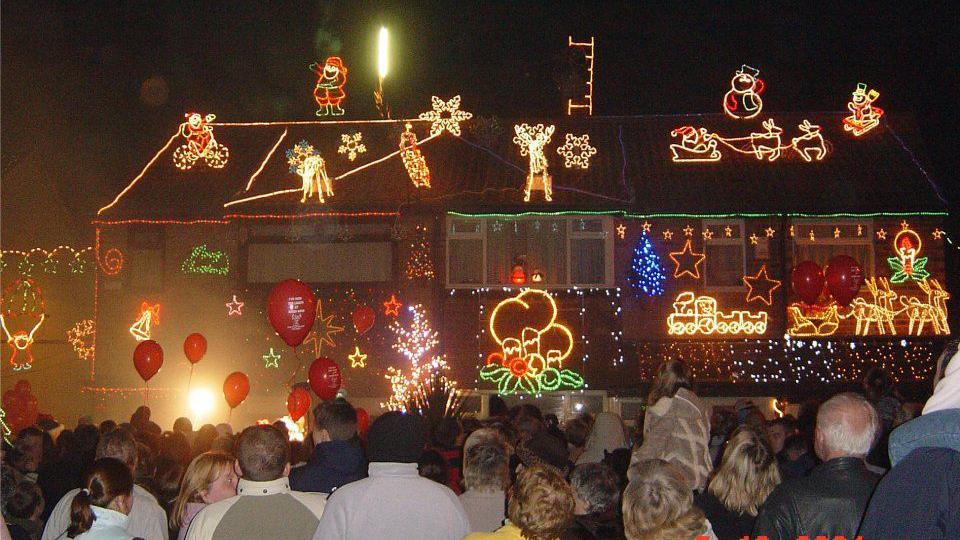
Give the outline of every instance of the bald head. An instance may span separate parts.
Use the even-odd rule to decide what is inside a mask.
[[[817,416],[815,443],[817,455],[824,461],[841,457],[864,457],[870,452],[878,427],[877,414],[872,405],[861,395],[854,393],[841,393],[831,398],[820,406]]]

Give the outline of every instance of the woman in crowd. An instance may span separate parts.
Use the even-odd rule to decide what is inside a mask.
[[[132,506],[134,479],[130,468],[121,461],[111,458],[105,458],[95,461],[82,490],[73,499],[70,510],[70,524],[66,532],[67,538],[81,538],[85,540],[129,540],[133,538],[126,531],[128,516]]]
[[[661,364],[647,400],[648,407],[645,414],[643,444],[633,454],[631,463],[652,459],[665,459],[680,469],[691,490],[702,491],[705,487],[712,468],[708,447],[710,434],[710,424],[707,409],[692,390],[692,380],[689,368],[683,361],[669,360]]]
[[[518,476],[508,507],[508,523],[493,533],[476,532],[466,536],[464,540],[555,540],[563,538],[573,519],[574,501],[572,489],[557,469],[548,465],[535,465],[525,468]]]
[[[609,467],[602,463],[587,463],[577,466],[571,474],[570,481],[575,496],[575,522],[571,530],[574,535],[585,540],[619,540],[623,538],[623,528],[619,512],[621,489],[621,481],[617,474]]]
[[[178,531],[178,540],[183,540],[194,517],[207,505],[236,495],[238,478],[234,468],[234,459],[225,453],[206,452],[193,459],[187,468],[182,480],[179,492],[172,506],[169,521],[170,529]]]
[[[4,501],[5,505],[4,509],[9,520],[8,525],[12,540],[38,540],[41,536],[43,528],[43,521],[41,517],[44,510],[44,499],[40,489],[35,483],[28,481],[21,481],[15,485],[12,493]]]
[[[577,459],[575,464],[599,463],[603,461],[606,454],[611,453],[619,449],[628,448],[626,429],[619,415],[612,412],[602,412],[597,414],[583,451]]]
[[[719,538],[740,538],[751,535],[759,507],[781,480],[777,459],[758,432],[747,426],[741,426],[732,435],[726,444],[720,465],[710,482],[707,491],[696,499],[697,506],[702,509]]]
[[[630,481],[623,495],[622,505],[625,535],[628,540],[694,540],[701,536],[711,540],[717,540],[710,523],[701,510],[694,506],[692,494],[682,473],[678,468],[663,460],[652,459],[642,461],[632,466],[630,472]]]

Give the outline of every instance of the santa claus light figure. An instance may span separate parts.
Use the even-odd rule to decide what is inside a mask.
[[[341,104],[346,95],[343,89],[346,82],[347,70],[340,57],[332,56],[327,58],[323,64],[315,63],[309,65],[310,69],[316,74],[318,78],[314,93],[315,100],[320,108],[316,112],[317,117],[330,115],[339,116],[344,114]]]

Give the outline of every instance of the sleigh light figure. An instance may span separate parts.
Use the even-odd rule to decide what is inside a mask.
[[[291,149],[287,150],[286,155],[289,171],[301,177],[302,181],[302,194],[301,203],[305,202],[315,194],[321,204],[326,202],[324,196],[332,197],[334,194],[332,186],[332,181],[328,175],[325,166],[325,162],[318,152],[306,140],[302,140]]]
[[[878,91],[874,89],[868,91],[866,83],[858,83],[857,87],[852,94],[851,99],[846,106],[851,114],[843,119],[843,129],[858,137],[863,135],[877,126],[884,113],[883,109],[872,105],[880,95]]]
[[[190,169],[202,158],[209,167],[219,169],[225,167],[229,158],[229,148],[218,143],[214,137],[212,128],[209,124],[217,117],[213,114],[208,114],[204,116],[198,113],[187,113],[185,122],[181,124],[179,134],[187,140],[175,150],[173,156],[174,165],[178,168],[185,171]]]
[[[707,162],[718,161],[722,158],[722,154],[717,148],[717,141],[714,135],[709,133],[705,127],[696,128],[692,126],[683,126],[671,131],[671,137],[681,137],[679,144],[671,144],[670,148],[673,155],[672,160],[676,162]]]
[[[545,201],[552,202],[552,178],[548,172],[548,163],[544,149],[550,141],[555,129],[554,125],[546,126],[539,124],[532,126],[525,124],[515,125],[515,136],[512,141],[520,146],[521,156],[529,156],[529,169],[524,194],[524,201],[529,203],[532,190],[543,191]]]

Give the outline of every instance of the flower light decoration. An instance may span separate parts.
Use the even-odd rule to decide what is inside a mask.
[[[95,347],[94,342],[96,331],[96,326],[94,320],[86,319],[77,322],[66,334],[67,339],[70,343],[80,360],[89,361],[93,359],[95,354]]]
[[[347,79],[347,69],[340,57],[332,56],[326,59],[322,65],[318,62],[310,64],[309,69],[318,77],[313,94],[319,108],[316,112],[316,116],[342,116],[345,112],[341,106],[346,96],[344,89]]]
[[[411,131],[412,126],[409,122],[405,124],[405,130],[400,136],[399,146],[401,159],[408,174],[415,187],[420,188],[430,188],[430,171],[422,154],[419,148],[416,134]]]
[[[224,251],[212,251],[208,249],[206,244],[202,244],[193,248],[190,255],[185,259],[181,265],[181,271],[186,274],[198,274],[227,275],[229,272],[229,257]]]
[[[765,91],[765,83],[759,77],[759,70],[744,63],[731,80],[731,89],[724,95],[723,106],[724,112],[732,118],[745,120],[753,118],[761,112],[763,103],[760,95]]]
[[[499,394],[508,395],[523,392],[534,395],[547,391],[566,389],[577,389],[584,386],[584,380],[579,374],[562,366],[563,361],[571,355],[574,343],[571,329],[557,321],[558,311],[555,299],[548,291],[536,289],[526,289],[517,295],[501,301],[491,313],[489,323],[490,334],[501,349],[490,354],[480,372],[481,379],[497,384]]]
[[[565,136],[565,143],[557,148],[557,153],[564,157],[564,168],[571,168],[588,169],[590,157],[597,153],[597,149],[590,145],[589,134],[585,134],[578,136],[568,133]]]
[[[14,371],[25,371],[31,369],[34,359],[31,349],[36,333],[42,325],[45,319],[45,305],[40,288],[33,279],[27,278],[17,280],[8,286],[0,303],[2,307],[0,311],[0,324],[11,353],[9,361]]]
[[[514,126],[515,136],[512,141],[520,147],[521,156],[529,156],[529,168],[524,193],[524,202],[530,202],[531,191],[536,190],[544,192],[544,199],[548,202],[552,201],[552,179],[548,171],[548,163],[544,149],[550,141],[555,129],[554,125],[546,126],[539,124],[532,126],[525,123]]]
[[[213,127],[209,124],[217,117],[213,114],[202,115],[198,113],[185,113],[186,121],[180,125],[179,134],[187,140],[173,152],[173,164],[180,170],[190,170],[201,158],[211,168],[220,169],[226,166],[229,159],[229,148],[217,142],[213,133]]]
[[[928,261],[928,257],[918,257],[922,248],[922,242],[919,235],[909,228],[904,228],[894,237],[894,257],[889,257],[887,261],[893,273],[890,279],[891,283],[898,284],[911,280],[920,282],[928,278],[931,274],[925,268]]]
[[[461,100],[461,96],[458,95],[446,101],[436,96],[431,96],[431,105],[433,110],[419,114],[419,119],[432,122],[430,132],[430,136],[436,136],[446,131],[456,136],[461,136],[461,130],[460,123],[468,120],[473,117],[472,113],[460,110]]]
[[[668,331],[669,335],[694,335],[698,334],[707,335],[719,334],[730,335],[742,334],[747,335],[762,335],[767,331],[768,317],[767,312],[732,311],[728,314],[718,310],[716,298],[708,296],[696,296],[693,292],[687,291],[679,294],[673,304],[674,311],[667,319]]]
[[[357,158],[359,154],[365,153],[368,150],[362,141],[362,133],[358,132],[351,134],[341,134],[341,144],[338,148],[338,154],[347,154],[349,161],[353,161]]]
[[[302,192],[301,203],[305,202],[315,194],[321,204],[325,202],[324,196],[332,197],[334,194],[331,180],[327,173],[324,160],[319,153],[308,141],[302,140],[292,148],[286,151],[286,156],[289,172],[299,175],[302,180]]]
[[[877,126],[884,113],[883,109],[873,106],[880,94],[875,88],[868,91],[866,83],[858,83],[846,108],[852,113],[842,120],[844,130],[850,132],[857,137],[862,136]]]
[[[160,310],[160,303],[152,305],[145,301],[141,305],[137,319],[129,329],[132,336],[138,341],[150,340],[152,336],[152,330],[153,326],[161,324],[159,316]]]

